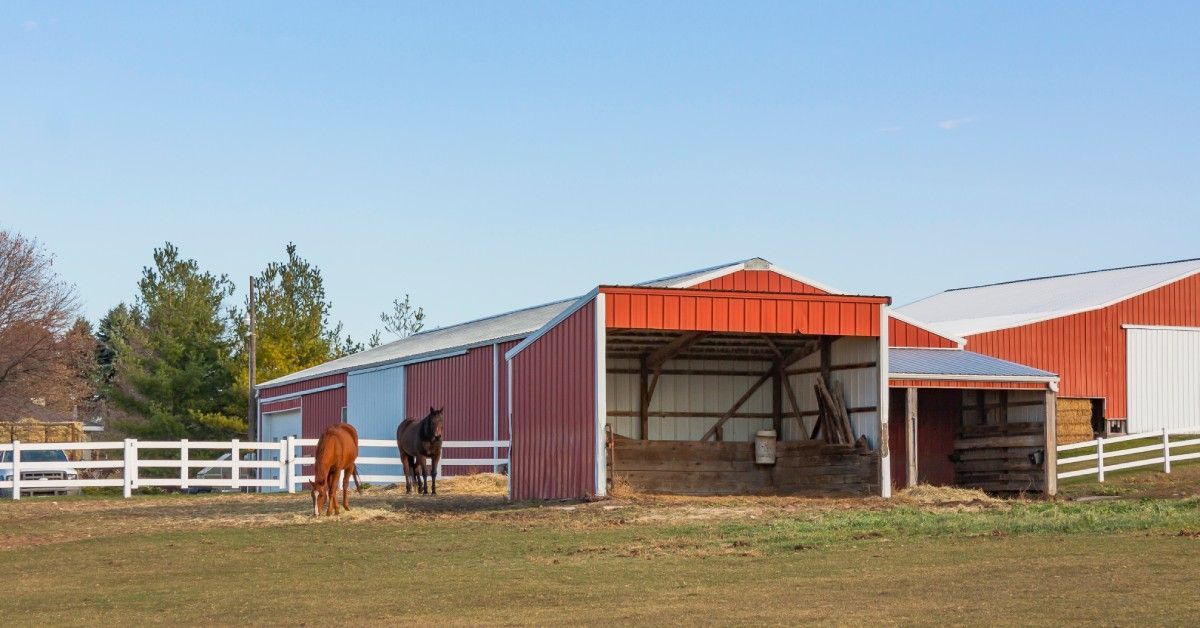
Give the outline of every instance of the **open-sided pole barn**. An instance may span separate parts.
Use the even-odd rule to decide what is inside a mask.
[[[619,478],[639,488],[669,492],[710,494],[767,491],[886,494],[890,491],[881,419],[886,413],[886,297],[684,288],[602,286],[506,355],[512,363],[513,498],[604,495],[608,477]],[[755,464],[750,444],[758,430],[772,430],[782,439],[774,465]],[[823,382],[829,404],[819,407],[817,379]],[[612,428],[612,462],[604,434]],[[843,367],[839,377],[831,376],[834,359]]]

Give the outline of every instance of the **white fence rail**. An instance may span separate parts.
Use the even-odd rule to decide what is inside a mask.
[[[1057,460],[1059,467],[1094,461],[1093,465],[1086,468],[1058,472],[1059,479],[1093,475],[1101,482],[1105,481],[1106,472],[1139,467],[1161,465],[1164,472],[1171,473],[1171,462],[1200,459],[1200,452],[1184,453],[1172,453],[1185,448],[1200,446],[1200,428],[1165,428],[1156,433],[1140,433],[1057,446],[1059,456]],[[1135,441],[1146,441],[1150,444],[1118,449],[1107,449],[1113,445]],[[1095,452],[1065,458],[1062,453],[1095,447]],[[1198,438],[1171,441],[1171,436],[1181,436],[1197,434]],[[1128,458],[1151,452],[1160,454],[1152,457]]]
[[[89,487],[122,487],[124,496],[129,498],[133,491],[145,487],[260,489],[295,492],[298,486],[312,480],[313,455],[304,455],[302,448],[314,448],[318,440],[289,437],[276,442],[210,441],[141,441],[134,439],[110,442],[52,443],[22,443],[18,441],[0,444],[0,491],[18,501],[24,492],[44,492]],[[395,441],[380,439],[361,439],[358,465],[394,465],[396,474],[360,474],[362,482],[401,483],[404,477]],[[439,462],[439,468],[449,466],[475,466],[496,468],[509,463],[506,457],[468,458],[455,457],[454,449],[485,448],[497,452],[510,446],[509,441],[443,441],[444,456]],[[38,452],[88,452],[81,460],[46,460],[57,457]],[[220,470],[221,477],[196,477],[191,470]],[[142,469],[178,469],[177,473],[144,475]],[[365,451],[385,449],[390,455],[360,455]],[[213,451],[228,452],[228,459],[211,459]],[[197,458],[191,454],[198,450],[210,452],[208,456]],[[121,452],[108,460],[99,458],[115,451]],[[246,453],[254,454],[248,459],[243,458]],[[164,456],[163,451],[176,454]]]

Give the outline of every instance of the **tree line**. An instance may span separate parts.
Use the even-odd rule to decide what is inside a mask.
[[[184,438],[226,440],[247,433],[248,302],[227,275],[210,272],[169,242],[153,250],[151,263],[144,268],[132,298],[109,309],[94,326],[81,316],[76,289],[53,269],[53,257],[36,240],[0,229],[0,403],[36,399],[50,407],[106,407],[112,429],[131,436],[156,439]],[[379,316],[384,329],[373,332],[364,344],[351,338],[340,321],[334,323],[321,269],[300,256],[295,244],[287,244],[284,258],[271,262],[255,277],[256,379],[266,381],[421,331],[425,324],[425,312],[406,295]]]

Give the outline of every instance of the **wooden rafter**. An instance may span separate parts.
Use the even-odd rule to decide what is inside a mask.
[[[739,398],[727,412],[723,414],[709,430],[702,436],[701,441],[709,440],[714,437],[723,426],[725,422],[735,414],[765,382],[771,379],[780,368],[785,369],[795,362],[811,354],[815,349],[812,343],[807,343],[796,348],[778,364],[773,364],[771,369],[759,377],[753,385]]]

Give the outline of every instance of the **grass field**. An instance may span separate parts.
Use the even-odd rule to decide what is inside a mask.
[[[143,496],[128,500],[106,498],[36,499],[0,504],[0,561],[7,573],[0,611],[6,625],[211,623],[296,624],[433,622],[449,624],[610,623],[897,623],[936,624],[1189,623],[1200,611],[1194,583],[1200,572],[1200,466],[1190,466],[1157,483],[1125,479],[1119,497],[1090,502],[999,500],[968,492],[925,489],[892,501],[759,497],[702,499],[636,496],[584,504],[507,504],[486,477],[456,486],[446,481],[441,497],[410,497],[394,491],[368,490],[343,517],[314,520],[305,495]],[[1076,498],[1090,493],[1086,483],[1070,487]]]

